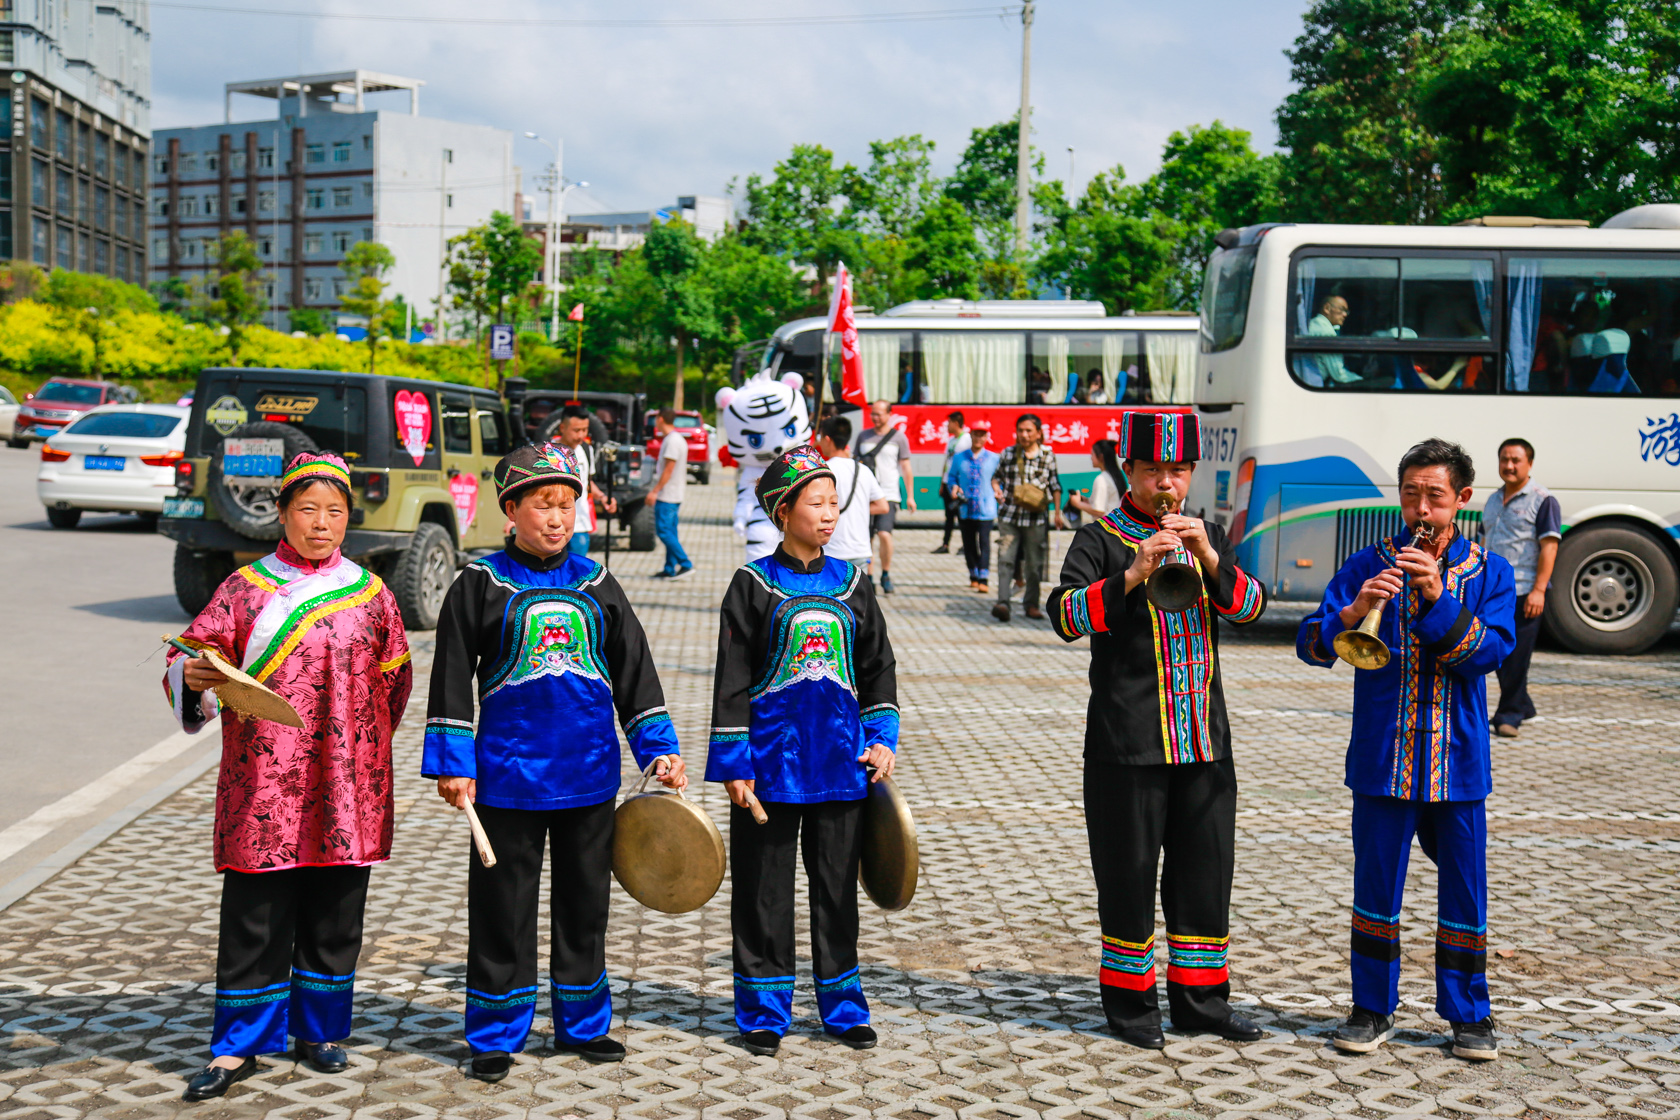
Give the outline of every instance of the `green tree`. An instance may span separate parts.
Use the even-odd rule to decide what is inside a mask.
[[[1174,251],[1183,229],[1177,221],[1146,206],[1141,186],[1125,184],[1122,167],[1093,176],[1084,194],[1052,230],[1040,263],[1041,273],[1070,290],[1073,297],[1102,300],[1110,313],[1166,307],[1174,269]]]
[[[214,297],[206,305],[207,319],[225,329],[231,365],[240,364],[240,352],[248,329],[259,321],[267,306],[261,289],[259,277],[262,265],[254,244],[244,232],[234,231],[222,235],[216,246],[217,279]]]
[[[505,212],[496,211],[481,229],[486,269],[484,284],[485,294],[498,322],[508,322],[509,302],[527,297],[531,285],[542,262],[542,249],[538,240],[526,234],[518,222]]]
[[[972,130],[969,143],[952,174],[944,185],[944,194],[960,203],[969,213],[982,248],[988,259],[998,261],[1014,258],[1018,129],[1018,117]],[[1033,148],[1030,153],[1029,171],[1031,177],[1043,176],[1044,164],[1042,154]]]
[[[339,299],[344,311],[365,318],[369,351],[368,372],[375,372],[379,340],[401,326],[392,322],[393,306],[385,294],[388,284],[385,278],[395,264],[394,255],[388,247],[376,242],[358,241],[346,254],[341,264],[341,269],[350,283],[349,291]]]
[[[667,222],[653,222],[641,250],[647,272],[660,293],[654,315],[656,325],[676,340],[674,408],[684,408],[684,359],[690,340],[696,338],[716,338],[722,333],[712,292],[701,264],[708,248],[688,223],[675,219]]]
[[[909,232],[909,251],[905,262],[915,298],[945,298],[978,299],[979,295],[982,256],[971,215],[958,201],[947,195],[939,198],[926,207]]]
[[[333,324],[323,310],[316,308],[291,308],[288,312],[288,329],[294,332],[300,331],[311,336],[320,336],[332,333]]]
[[[471,324],[471,332],[474,339],[481,339],[483,323],[494,314],[495,306],[489,288],[491,262],[483,227],[475,227],[448,239],[446,246],[446,301],[449,306],[439,308],[440,324],[449,310],[453,310]]]
[[[62,329],[81,335],[89,340],[93,351],[90,375],[98,377],[105,374],[104,351],[119,329],[116,317],[123,312],[156,312],[158,303],[145,290],[135,285],[94,274],[54,269],[41,292],[42,301],[54,308],[56,318]]]
[[[850,165],[835,167],[831,150],[818,145],[797,145],[788,158],[777,164],[773,180],[765,180],[757,174],[749,175],[745,187],[747,221],[744,235],[748,243],[768,253],[817,267],[817,274],[812,285],[812,301],[822,300],[826,281],[841,260],[857,257],[860,242],[846,192],[858,183],[858,172]]]

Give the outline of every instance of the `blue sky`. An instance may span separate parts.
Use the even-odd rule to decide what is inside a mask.
[[[546,150],[523,138],[525,130],[565,137],[567,176],[592,183],[568,205],[572,212],[666,205],[680,193],[723,194],[730,179],[771,170],[796,142],[822,142],[842,160],[865,161],[869,140],[918,132],[936,141],[941,171],[957,159],[971,128],[1010,116],[1019,97],[1020,28],[1018,18],[853,26],[532,29],[464,24],[377,23],[313,18],[309,12],[400,12],[454,16],[467,9],[502,18],[726,16],[872,12],[978,6],[975,0],[691,0],[478,0],[473,6],[434,0],[405,0],[401,6],[371,0],[182,0],[300,13],[276,16],[152,7],[154,128],[220,121],[223,82],[358,67],[425,79],[422,113],[506,128],[516,134],[515,159],[529,179],[550,160]],[[1215,119],[1250,130],[1263,151],[1276,142],[1272,114],[1288,86],[1284,50],[1299,33],[1304,0],[1181,0],[1171,5],[1125,0],[1041,0],[1033,34],[1034,143],[1046,154],[1048,174],[1066,180],[1072,146],[1075,184],[1120,163],[1135,180],[1156,168],[1162,143],[1173,130]],[[260,116],[263,103],[242,98],[235,115]]]

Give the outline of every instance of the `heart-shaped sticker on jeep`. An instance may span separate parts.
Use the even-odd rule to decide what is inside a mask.
[[[412,459],[416,467],[420,466],[426,452],[432,426],[432,417],[428,399],[424,393],[419,391],[399,390],[393,397],[394,415],[399,442]]]
[[[477,477],[471,474],[463,473],[450,478],[449,489],[457,514],[458,524],[463,535],[475,520],[479,489]]]

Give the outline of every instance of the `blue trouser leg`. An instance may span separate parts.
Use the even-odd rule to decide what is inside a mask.
[[[574,532],[568,544],[568,550],[574,554],[587,556],[591,542],[591,534],[587,532]]]
[[[657,537],[667,550],[664,571],[669,575],[692,565],[679,540],[678,531],[680,503],[655,501],[655,525]]]
[[[1355,860],[1351,947],[1351,978],[1354,1005],[1387,1017],[1397,1008],[1400,961],[1399,922],[1411,842],[1416,827],[1418,803],[1400,798],[1353,794],[1352,833]]]
[[[1478,1022],[1492,1013],[1486,978],[1486,920],[1487,898],[1485,801],[1433,802],[1421,816],[1418,832],[1419,844],[1438,868],[1438,919],[1435,956],[1436,962],[1437,1013],[1452,1024]]]

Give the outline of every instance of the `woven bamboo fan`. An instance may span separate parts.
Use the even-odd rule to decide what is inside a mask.
[[[207,658],[215,668],[228,678],[228,682],[214,687],[219,703],[246,719],[264,719],[300,729],[304,726],[300,716],[285,699],[230,663],[213,647],[166,635],[162,640],[176,649],[191,656]]]

